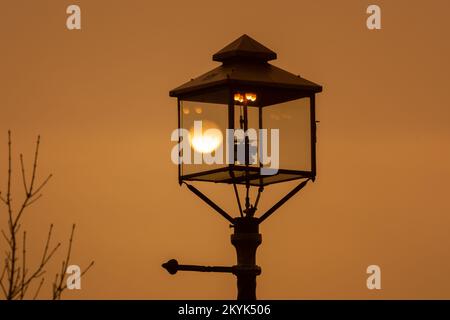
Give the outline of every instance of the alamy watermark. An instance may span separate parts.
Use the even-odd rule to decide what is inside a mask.
[[[81,10],[80,6],[71,4],[66,9],[66,13],[69,15],[66,20],[66,26],[68,30],[81,30]],[[381,30],[381,9],[379,5],[372,4],[367,7],[366,12],[369,15],[366,21],[366,27],[370,30]]]
[[[381,8],[377,5],[370,5],[367,7],[366,14],[370,14],[366,21],[366,25],[369,30],[380,30],[381,28]]]
[[[366,284],[368,289],[371,290],[381,290],[381,268],[377,265],[369,265],[366,270],[367,274],[371,275],[367,278]]]
[[[81,290],[81,274],[82,276],[81,268],[77,265],[69,265],[66,271],[67,274],[69,274],[66,281],[66,285],[67,289],[72,290]]]
[[[247,164],[252,165],[261,164],[260,175],[273,175],[277,173],[279,168],[279,129],[270,129],[270,154],[269,151],[269,129],[257,129],[250,128],[245,131],[242,129],[225,129],[225,138],[219,128],[210,128],[203,130],[203,121],[194,121],[194,127],[190,130],[179,128],[174,130],[171,135],[171,140],[180,142],[172,148],[171,155],[171,159],[174,164],[234,164],[243,165]]]
[[[68,30],[81,30],[81,10],[79,6],[77,5],[69,5],[66,10],[66,13],[70,15],[66,18],[66,26]]]

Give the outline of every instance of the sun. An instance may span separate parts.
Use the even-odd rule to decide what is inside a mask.
[[[192,127],[189,134],[189,140],[190,144],[195,151],[201,153],[211,153],[221,146],[223,141],[223,137],[222,132],[218,128],[216,124],[210,121],[203,121],[202,126],[202,131],[195,130]]]

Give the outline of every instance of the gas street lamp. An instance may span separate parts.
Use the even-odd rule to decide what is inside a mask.
[[[178,146],[175,150],[178,164],[178,180],[230,222],[234,230],[230,240],[237,251],[237,264],[231,267],[213,267],[181,265],[173,259],[163,265],[172,275],[179,271],[228,272],[237,276],[238,300],[256,300],[256,278],[262,271],[256,264],[256,251],[261,242],[259,225],[295,194],[316,177],[316,138],[315,95],[323,90],[321,86],[270,64],[269,61],[276,59],[277,54],[245,34],[212,56],[213,60],[223,63],[216,68],[170,91],[169,96],[177,98],[178,122]],[[221,208],[194,186],[191,182],[208,182],[229,184],[233,187],[237,203],[237,215],[231,215]],[[264,213],[257,215],[258,204],[262,193],[268,185],[296,180],[300,183]],[[255,200],[250,199],[251,188],[257,188]],[[241,201],[238,188],[245,189],[245,195]]]

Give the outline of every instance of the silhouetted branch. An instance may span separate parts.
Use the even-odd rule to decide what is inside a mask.
[[[0,231],[7,244],[7,250],[5,251],[4,262],[0,275],[0,286],[1,292],[7,300],[16,299],[25,299],[27,291],[34,280],[38,280],[39,284],[33,296],[33,300],[37,298],[40,292],[44,282],[44,275],[46,267],[61,245],[60,243],[53,247],[50,245],[52,237],[53,228],[53,224],[50,225],[41,259],[34,271],[29,273],[27,254],[27,234],[25,230],[23,233],[22,245],[18,242],[19,232],[21,228],[21,223],[25,210],[42,197],[41,191],[52,177],[52,173],[40,184],[36,182],[40,142],[40,136],[37,137],[31,174],[31,177],[28,183],[27,179],[24,161],[24,156],[20,153],[20,167],[25,196],[17,211],[13,210],[12,187],[12,147],[11,132],[8,130],[8,162],[7,185],[6,196],[0,192],[0,201],[6,206],[8,214],[7,220],[8,229]],[[55,274],[58,281],[54,283],[53,297],[59,299],[63,290],[67,287],[64,283],[66,272],[71,254],[75,225],[73,225],[66,258],[62,263],[61,276]],[[84,274],[94,264],[92,262],[82,274]],[[18,255],[21,251],[21,257]]]
[[[32,175],[30,186],[28,194],[30,194],[32,193],[35,179],[37,166],[39,150],[40,140],[40,135],[38,135],[36,144],[34,160],[33,164]]]
[[[3,284],[3,279],[6,273],[6,267],[4,267],[2,272],[0,276],[0,287],[2,291],[5,297],[7,295],[7,291]],[[7,262],[7,261],[5,258],[5,266]]]
[[[67,249],[66,259],[62,261],[62,266],[59,274],[56,274],[54,283],[53,284],[53,300],[59,300],[63,291],[67,288],[66,275],[66,271],[69,265],[72,250],[73,240],[75,229],[77,225],[73,224],[69,241],[68,250]],[[80,277],[81,277],[94,265],[94,261],[91,261],[87,268],[82,271]]]
[[[39,285],[33,297],[33,300],[37,300],[36,299],[38,295],[45,280],[45,279],[46,278],[42,277]]]
[[[41,198],[42,196],[42,194],[39,194],[36,198],[26,203],[25,207],[23,208],[25,208],[31,205]]]
[[[23,234],[22,253],[22,273],[21,284],[20,291],[21,289],[20,295],[21,299],[23,299],[26,291],[25,282],[26,272],[26,234],[25,230]]]
[[[4,199],[0,190],[0,201],[1,201],[5,204],[7,205],[7,202],[5,198]]]
[[[35,191],[31,193],[32,189],[30,187],[30,191],[31,197],[35,196],[48,182],[52,177],[54,175],[50,174],[44,181]]]
[[[28,189],[26,183],[26,177],[24,165],[23,159],[23,155],[21,153],[20,155],[20,159],[22,175],[22,179],[24,187],[25,192],[28,193]]]
[[[3,229],[2,228],[1,232],[5,240],[8,244],[9,246],[11,245],[10,240],[5,233]]]

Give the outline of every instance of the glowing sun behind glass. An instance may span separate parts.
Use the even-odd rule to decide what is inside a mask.
[[[189,140],[190,144],[195,151],[201,153],[210,153],[214,151],[221,146],[223,141],[223,137],[222,133],[218,128],[216,124],[210,121],[202,121],[202,133],[198,132],[195,132],[194,128],[192,127],[189,132]]]

